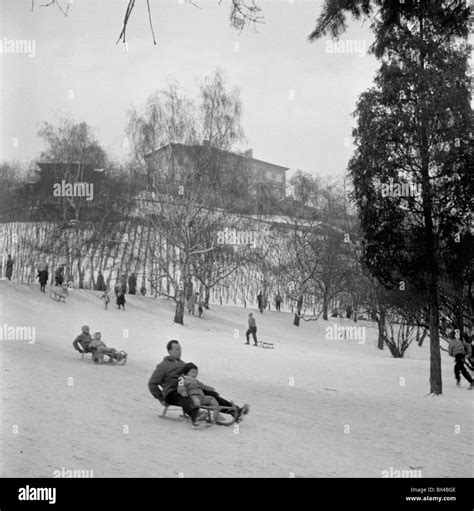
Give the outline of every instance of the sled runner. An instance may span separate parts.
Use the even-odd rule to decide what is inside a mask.
[[[119,351],[115,350],[109,354],[105,354],[101,359],[97,354],[95,349],[83,348],[82,352],[78,350],[81,355],[81,360],[84,360],[87,354],[91,354],[91,361],[102,364],[107,363],[114,365],[125,365],[127,361],[128,354],[123,350]],[[108,358],[108,362],[103,362],[106,355]]]
[[[274,347],[274,343],[267,342],[263,341],[258,341],[259,346],[263,347],[261,348],[271,349],[275,349]]]
[[[237,407],[217,406],[217,407],[205,405],[201,405],[199,409],[207,412],[207,417],[205,421],[207,427],[209,427],[215,424],[226,426],[230,426],[237,421]],[[177,420],[184,418],[189,420],[189,416],[185,415],[183,410],[179,418],[166,416],[167,412],[170,407],[175,408],[180,408],[173,405],[165,405],[161,414],[159,417],[162,419]],[[228,412],[226,413],[220,413],[222,412]],[[227,413],[231,411],[231,414]]]

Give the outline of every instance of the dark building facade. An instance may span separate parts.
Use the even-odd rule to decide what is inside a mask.
[[[201,175],[221,196],[231,196],[238,198],[247,203],[267,200],[280,201],[285,198],[286,190],[286,172],[288,168],[253,158],[252,149],[241,154],[220,150],[205,143],[201,145],[189,145],[173,143],[161,147],[144,156],[147,162],[147,174],[146,179],[150,185],[155,185],[161,180],[165,179],[174,182],[182,182],[187,174]]]

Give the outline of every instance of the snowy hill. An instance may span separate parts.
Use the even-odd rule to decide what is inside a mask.
[[[376,350],[376,328],[366,321],[366,342],[326,339],[326,327],[333,326],[334,321],[303,322],[299,328],[293,327],[290,313],[265,312],[262,316],[254,309],[215,305],[200,318],[185,316],[185,327],[172,323],[174,304],[167,300],[127,295],[126,312],[117,310],[112,302],[106,312],[97,292],[71,289],[67,304],[59,304],[39,292],[39,286],[0,281],[2,309],[1,325],[35,327],[35,342],[9,339],[1,341],[2,420],[1,425],[1,476],[53,477],[54,470],[92,470],[94,477],[233,477],[381,477],[383,470],[420,470],[422,477],[472,477],[472,392],[454,386],[453,361],[443,352],[444,395],[438,398],[429,397],[429,345],[409,347],[406,360],[394,360],[388,351]],[[151,397],[146,384],[156,364],[166,355],[165,343],[175,337],[183,346],[183,360],[196,362],[200,369],[199,380],[216,387],[223,397],[251,405],[250,413],[238,429],[217,426],[196,431],[188,421],[160,420],[161,405]],[[101,331],[103,340],[110,346],[128,351],[129,358],[126,366],[97,366],[88,361],[81,361],[71,344],[83,324],[89,324],[92,332]],[[244,345],[248,313],[254,311],[260,340],[275,342],[275,351]],[[354,323],[338,319],[339,328]],[[176,408],[169,415],[179,417]]]

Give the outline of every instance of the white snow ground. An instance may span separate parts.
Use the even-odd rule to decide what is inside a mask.
[[[325,340],[325,328],[334,321],[302,322],[300,328],[293,327],[290,313],[267,312],[256,315],[260,339],[276,343],[275,351],[243,345],[248,309],[213,305],[203,319],[185,316],[185,327],[173,324],[173,304],[166,300],[127,295],[127,311],[117,311],[113,302],[105,312],[97,291],[71,290],[67,304],[59,304],[39,292],[39,286],[0,281],[2,311],[0,326],[35,326],[36,340],[31,344],[26,340],[2,340],[0,370],[2,391],[0,477],[53,477],[54,470],[88,470],[98,477],[381,477],[383,470],[419,470],[422,477],[473,477],[473,391],[455,387],[451,359],[443,352],[444,395],[429,398],[429,344],[410,347],[405,360],[394,360],[386,348],[382,353],[375,348],[376,329],[367,322],[367,342]],[[182,343],[184,361],[194,361],[200,368],[200,379],[237,403],[249,402],[252,410],[238,429],[218,426],[195,430],[187,420],[160,420],[161,405],[151,397],[146,384],[156,364],[165,356],[165,343],[174,337]],[[81,361],[71,344],[83,324],[89,324],[92,332],[100,330],[106,344],[129,352],[126,366],[97,366],[88,361]],[[354,324],[346,320],[339,320],[338,326]],[[240,338],[234,338],[234,329],[240,329]]]

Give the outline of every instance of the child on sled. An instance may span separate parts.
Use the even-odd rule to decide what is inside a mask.
[[[215,407],[214,415],[214,419],[217,419],[218,415],[218,408],[219,404],[215,398],[211,396],[206,396],[203,391],[215,391],[213,387],[208,386],[197,380],[198,372],[198,367],[193,363],[187,363],[183,366],[178,383],[178,393],[183,396],[189,395],[197,407],[202,405]]]
[[[113,363],[118,358],[119,354],[116,349],[108,347],[106,345],[101,339],[101,333],[99,332],[94,333],[92,341],[89,345],[89,349],[92,351],[94,363],[104,363],[104,355],[107,355],[109,358],[108,362]]]

